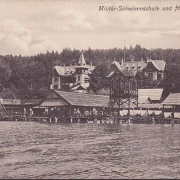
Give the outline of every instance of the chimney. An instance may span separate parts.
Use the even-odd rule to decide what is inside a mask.
[[[121,61],[121,66],[124,66],[124,62],[123,57]]]
[[[92,67],[92,62],[90,62],[90,66]]]
[[[132,69],[136,68],[135,67],[134,61],[133,60]]]
[[[128,61],[126,67],[128,70],[129,68]]]
[[[51,89],[53,89],[53,85],[51,83],[50,88]]]
[[[143,59],[142,57],[140,63],[138,63],[138,68],[139,70],[142,66]]]

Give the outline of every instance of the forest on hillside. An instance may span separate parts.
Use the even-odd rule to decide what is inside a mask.
[[[79,50],[73,49],[65,48],[61,53],[52,51],[45,54],[39,54],[32,56],[11,56],[13,55],[0,56],[0,77],[1,89],[0,96],[3,98],[43,98],[48,94],[51,81],[51,76],[52,68],[56,65],[66,65],[73,64],[77,63],[81,53]],[[176,91],[176,92],[180,90],[180,82],[179,78],[180,72],[180,49],[153,49],[149,50],[140,46],[141,45],[136,45],[135,47],[131,47],[123,49],[116,48],[103,50],[94,49],[83,50],[87,65],[91,63],[97,66],[95,72],[91,76],[97,77],[92,80],[95,86],[90,86],[94,92],[98,93],[94,87],[96,88],[96,82],[97,78],[98,78],[103,79],[106,74],[107,69],[111,62],[115,60],[120,62],[123,57],[124,59],[124,51],[126,61],[137,60],[143,59],[145,62],[148,58],[155,59],[164,59],[167,63],[168,68],[167,71],[167,78],[159,85],[166,89],[165,95],[172,91]],[[107,84],[102,84],[100,79],[100,83],[98,89],[100,89],[107,86]],[[143,87],[153,87],[157,84],[152,82],[147,86]],[[149,80],[144,80],[147,82]]]

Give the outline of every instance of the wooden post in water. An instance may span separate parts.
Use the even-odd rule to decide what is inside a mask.
[[[73,123],[73,119],[71,115],[71,123]]]
[[[71,118],[72,114],[72,109],[71,104],[69,107],[69,112],[71,114],[69,114]]]
[[[162,113],[164,119],[164,106],[163,104]]]
[[[55,121],[57,124],[58,119],[55,115]]]
[[[131,103],[130,98],[130,82],[128,82],[128,96],[129,94],[128,101],[128,118],[127,123],[130,124],[130,107],[131,109],[130,105],[130,101]]]

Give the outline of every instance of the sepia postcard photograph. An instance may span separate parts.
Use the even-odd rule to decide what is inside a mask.
[[[180,51],[180,0],[175,0],[0,0],[0,160],[0,179],[180,179]]]

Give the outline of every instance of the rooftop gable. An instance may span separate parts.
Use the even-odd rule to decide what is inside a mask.
[[[149,63],[152,63],[155,68],[160,71],[164,71],[166,63],[164,60],[148,60],[147,63],[147,67]]]
[[[84,57],[83,53],[82,51],[79,59],[78,65],[82,66],[86,66],[85,58]]]
[[[132,72],[125,67],[120,65],[120,63],[114,60],[111,64],[110,67],[113,66],[115,66],[117,70],[118,70],[125,76],[134,76],[133,73],[130,73]],[[109,77],[113,74],[111,72],[107,77]]]
[[[180,93],[173,93],[169,94],[169,96],[161,103],[164,105],[180,105]]]
[[[73,88],[70,89],[72,90],[76,90],[81,89],[85,90],[89,88],[89,83],[84,83],[73,87]]]
[[[150,98],[147,96],[139,96],[138,99],[138,104],[146,104],[151,102]]]
[[[64,101],[59,99],[57,99],[53,98],[55,99],[51,98],[53,99],[48,98],[44,100],[39,106],[40,107],[56,107],[69,105]]]
[[[158,68],[160,69],[158,70],[164,71],[166,64],[167,63],[163,60],[153,60]]]
[[[138,95],[139,97],[144,96],[151,98],[149,99],[152,100],[159,100],[160,101],[162,95],[163,89],[139,89],[138,91]]]
[[[60,75],[64,75],[65,71],[63,66],[56,66],[52,69],[55,69],[58,74]]]

